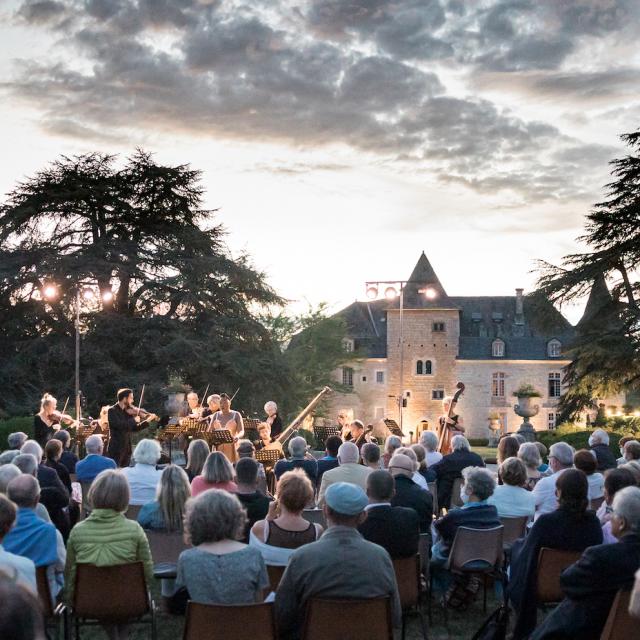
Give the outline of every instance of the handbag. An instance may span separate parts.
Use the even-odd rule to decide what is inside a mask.
[[[475,634],[471,640],[504,640],[506,639],[509,622],[510,611],[508,605],[502,605],[492,612]]]

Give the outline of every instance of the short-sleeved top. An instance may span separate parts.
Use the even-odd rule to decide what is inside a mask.
[[[260,552],[254,547],[247,546],[239,550],[231,553],[220,555],[194,548],[183,551],[180,555],[178,562],[176,588],[186,587],[190,598],[195,602],[207,604],[251,604],[256,602],[256,593],[268,586],[269,582],[265,564]]]
[[[232,436],[244,430],[244,425],[242,415],[238,412],[234,410],[230,410],[230,412],[226,415],[221,411],[216,412],[211,418],[211,424],[217,421],[219,421],[221,425],[222,429],[225,429],[228,422],[233,421],[236,423],[236,429]]]

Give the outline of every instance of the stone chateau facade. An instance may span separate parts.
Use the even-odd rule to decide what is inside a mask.
[[[434,429],[442,408],[442,397],[453,394],[458,380],[467,386],[456,411],[463,416],[468,436],[475,439],[490,436],[489,419],[494,413],[499,417],[503,433],[517,431],[523,419],[514,412],[515,398],[512,393],[523,384],[530,384],[542,395],[532,403],[539,405],[539,413],[530,420],[536,430],[555,429],[558,412],[557,407],[562,390],[563,369],[569,362],[564,353],[581,325],[572,326],[550,303],[539,308],[517,288],[513,296],[485,296],[457,297],[448,295],[424,253],[420,257],[404,290],[403,331],[403,373],[400,379],[400,309],[398,300],[377,299],[370,302],[356,301],[338,313],[346,323],[345,347],[354,353],[354,361],[335,372],[335,379],[351,388],[349,393],[332,395],[330,407],[332,417],[342,410],[366,423],[376,423],[385,417],[400,421],[397,397],[402,392],[405,399],[403,414],[403,430],[406,436],[425,418]],[[582,321],[596,313],[602,296],[610,295],[603,280],[595,283]],[[624,396],[602,400],[608,405],[623,406]]]

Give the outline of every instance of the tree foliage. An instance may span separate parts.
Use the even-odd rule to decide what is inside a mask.
[[[630,149],[629,155],[611,161],[613,179],[606,187],[606,198],[595,205],[587,217],[585,232],[578,240],[586,245],[586,251],[565,256],[560,266],[541,262],[538,294],[555,303],[561,303],[585,296],[599,279],[605,278],[611,294],[600,298],[596,305],[578,326],[578,335],[568,354],[572,361],[566,371],[565,381],[569,384],[569,391],[561,398],[562,419],[570,419],[595,398],[640,386],[640,310],[638,304],[640,289],[637,266],[640,262],[640,131],[620,136]]]

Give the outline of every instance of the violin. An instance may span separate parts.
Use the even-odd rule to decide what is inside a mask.
[[[69,415],[56,410],[55,410],[47,416],[51,421],[52,425],[55,424],[62,424],[63,420],[67,425],[72,425],[77,421],[73,417]]]
[[[160,418],[155,414],[147,411],[139,407],[133,405],[128,406],[124,409],[126,413],[131,416],[138,417],[143,421],[156,421]]]

